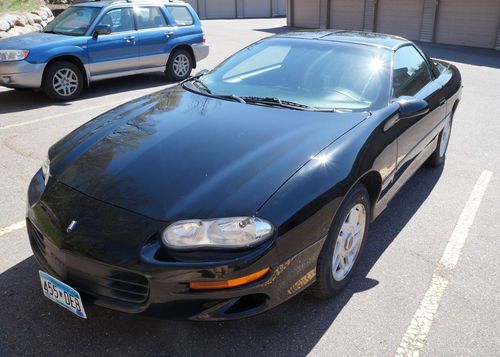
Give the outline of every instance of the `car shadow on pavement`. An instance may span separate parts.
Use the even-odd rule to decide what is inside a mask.
[[[319,300],[303,293],[272,310],[252,318],[237,321],[213,322],[169,321],[124,314],[93,306],[87,306],[88,320],[80,319],[45,298],[42,294],[37,272],[38,266],[32,256],[0,275],[0,282],[2,298],[0,308],[0,345],[3,355],[17,354],[60,355],[75,353],[93,355],[179,355],[227,356],[284,355],[303,356],[310,352],[329,328],[338,315],[354,295],[365,291],[377,285],[377,281],[367,277],[370,270],[428,197],[441,176],[443,168],[424,168],[418,171],[410,181],[394,199],[386,210],[371,226],[364,256],[351,282],[341,294],[331,300]],[[359,332],[365,334],[370,331]]]
[[[150,88],[161,87],[173,83],[168,81],[163,73],[152,73],[150,74],[143,74],[99,81],[91,84],[90,87],[85,89],[79,97],[72,102],[93,98],[96,98],[114,94]],[[53,101],[49,98],[40,90],[36,91],[32,90],[19,90],[9,89],[11,90],[0,91],[0,114],[15,113],[52,106],[69,106],[71,103]]]

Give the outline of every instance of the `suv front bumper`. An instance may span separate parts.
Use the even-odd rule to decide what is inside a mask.
[[[42,80],[45,64],[34,64],[24,60],[20,61],[0,62],[0,85],[5,87],[14,88],[41,88]]]

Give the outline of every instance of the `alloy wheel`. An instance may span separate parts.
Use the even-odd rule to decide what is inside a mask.
[[[446,151],[449,141],[451,130],[451,117],[449,117],[446,122],[444,127],[442,131],[440,143],[439,152],[440,157],[443,157]]]
[[[333,261],[332,270],[333,278],[337,281],[342,281],[349,273],[354,265],[359,253],[365,233],[367,216],[364,204],[358,203],[351,208],[345,219],[337,238],[333,256]]]
[[[54,89],[56,93],[64,97],[72,96],[77,90],[79,85],[78,75],[71,69],[67,68],[60,68],[54,75],[52,80],[52,84]]]
[[[188,74],[190,67],[190,61],[188,57],[184,54],[179,54],[174,58],[173,63],[173,71],[175,75],[179,77],[183,77]]]

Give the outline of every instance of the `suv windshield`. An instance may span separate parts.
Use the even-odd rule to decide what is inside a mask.
[[[232,95],[244,99],[248,98],[255,104],[255,98],[261,98],[261,104],[291,103],[306,106],[311,109],[334,109],[344,111],[356,111],[377,109],[387,104],[389,95],[390,65],[391,52],[385,49],[363,45],[324,41],[316,41],[297,39],[271,38],[259,42],[239,52],[199,79],[200,85],[214,95]]]
[[[79,36],[84,35],[100,11],[100,8],[94,7],[88,7],[74,6],[67,9],[58,16],[43,29],[43,32],[48,33],[54,33],[68,35]]]

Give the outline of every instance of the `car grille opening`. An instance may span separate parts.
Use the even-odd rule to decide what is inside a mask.
[[[29,221],[27,221],[28,232],[32,248],[35,255],[41,264],[51,269],[57,274],[56,278],[60,279],[77,290],[97,298],[111,299],[119,302],[137,304],[145,303],[149,295],[149,280],[144,276],[137,273],[121,270],[117,268],[67,253],[58,248],[48,239]],[[60,255],[66,255],[68,259],[65,259],[66,265],[60,266]]]

